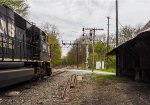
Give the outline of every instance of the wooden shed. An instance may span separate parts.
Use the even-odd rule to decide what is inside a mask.
[[[135,38],[132,39],[117,47],[108,53],[108,55],[116,55],[116,72],[118,76],[127,76],[132,78],[133,79],[137,80],[150,82],[150,20],[142,29]]]

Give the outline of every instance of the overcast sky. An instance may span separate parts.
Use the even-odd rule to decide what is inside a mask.
[[[115,0],[27,0],[28,3],[30,7],[29,10],[29,14],[30,20],[37,24],[35,25],[41,26],[42,23],[48,22],[51,24],[55,24],[59,30],[62,37],[59,38],[62,40],[74,40],[79,37],[82,33],[82,28],[85,27],[89,27],[94,28],[92,27],[99,28],[104,28],[104,31],[98,32],[97,34],[103,33],[107,33],[107,16],[111,16],[110,25],[110,33],[115,33]],[[150,19],[150,0],[118,0],[119,2],[119,23],[119,27],[126,25],[137,26],[135,25],[141,24],[143,25],[147,23]],[[63,49],[63,55],[65,55],[66,54],[68,50],[67,49]]]

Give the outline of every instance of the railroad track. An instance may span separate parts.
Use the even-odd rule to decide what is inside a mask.
[[[52,77],[56,76],[63,73],[67,72],[68,71],[55,71],[57,72],[53,72],[51,76]]]
[[[73,75],[72,74],[63,86],[59,86],[57,90],[57,93],[56,93],[58,97],[64,100],[65,100],[65,99],[67,95],[71,89],[76,87],[77,83],[77,76],[78,75],[74,74]]]
[[[36,84],[41,82],[41,80],[34,81],[28,80],[30,81],[26,81],[21,83],[15,84],[11,86],[0,89],[0,92],[10,91],[13,90],[11,91],[16,90],[28,89],[32,88],[30,87],[36,85]],[[46,77],[42,80],[45,80],[49,78],[50,77],[54,77],[58,75],[66,72],[67,71],[55,71],[57,72],[53,72],[51,76],[44,76]]]

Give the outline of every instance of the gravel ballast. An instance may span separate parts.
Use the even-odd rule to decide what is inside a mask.
[[[58,75],[56,75],[56,74],[51,77],[44,78],[44,80],[40,80],[35,82],[28,82],[11,87],[5,90],[1,91],[0,96],[0,105],[150,105],[150,89],[149,91],[150,84],[140,83],[126,79],[121,79],[121,81],[114,81],[109,78],[109,80],[98,81],[101,77],[100,75],[98,80],[95,74],[90,74],[85,71],[71,70],[65,70],[65,73],[61,70],[55,70],[57,71]],[[73,74],[80,75],[83,77],[79,77],[79,80],[75,88],[67,89],[65,96],[64,95],[64,98],[59,97],[62,95],[64,87],[65,87],[68,80]],[[58,71],[62,72],[60,75]]]

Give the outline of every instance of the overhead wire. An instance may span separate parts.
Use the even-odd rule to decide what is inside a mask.
[[[118,22],[121,27],[124,28],[124,26],[119,22],[121,21]]]
[[[88,13],[88,17],[90,17],[90,4],[89,0],[87,0],[87,5]],[[92,25],[88,24],[88,28],[89,27]],[[89,20],[88,19],[88,21],[89,21]]]
[[[106,16],[112,16],[112,14],[115,9],[115,0],[112,0],[110,3],[108,8],[107,9],[108,12],[107,12]],[[113,25],[111,24],[110,23],[111,26],[110,27]],[[112,17],[112,19],[113,19],[113,18]]]

